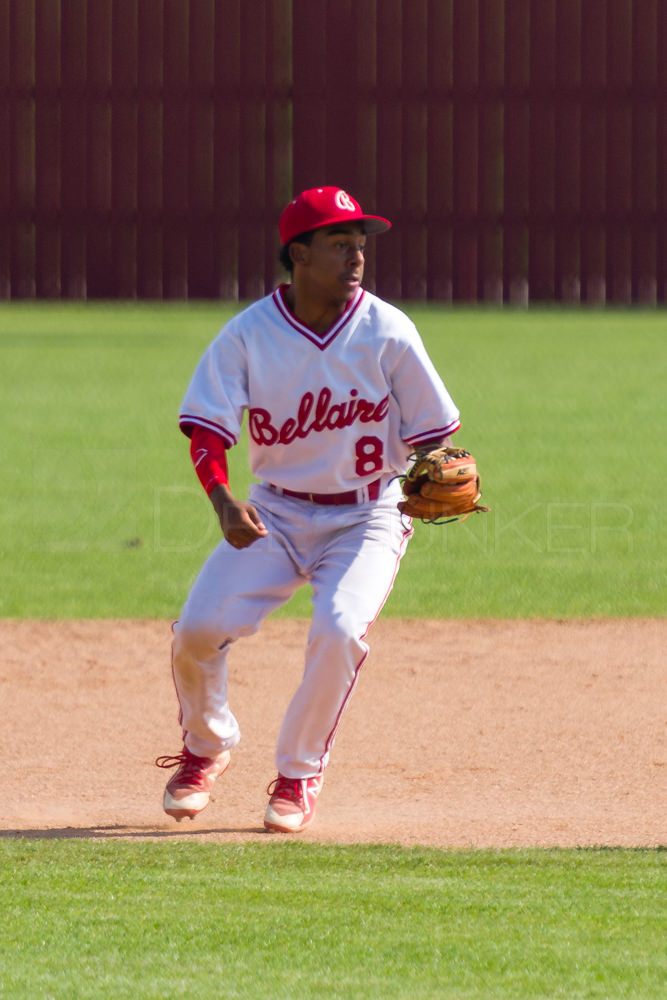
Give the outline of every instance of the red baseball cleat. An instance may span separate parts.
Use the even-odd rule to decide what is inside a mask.
[[[270,798],[264,820],[264,826],[268,831],[290,833],[302,831],[313,819],[316,800],[323,783],[323,774],[303,779],[291,779],[280,774],[267,788]]]
[[[199,757],[193,754],[184,746],[181,754],[174,756],[160,756],[155,762],[158,767],[168,769],[178,766],[178,770],[166,785],[163,803],[164,811],[178,821],[186,817],[192,819],[209,805],[211,791],[216,779],[226,770],[230,762],[230,754],[227,750],[215,758]]]

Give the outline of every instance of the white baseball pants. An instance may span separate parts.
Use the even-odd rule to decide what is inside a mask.
[[[326,766],[342,714],[353,691],[369,648],[364,638],[387,599],[413,528],[395,509],[401,493],[392,482],[379,501],[349,506],[325,506],[283,496],[263,485],[252,486],[251,498],[270,533],[246,549],[238,551],[223,540],[205,562],[174,627],[173,673],[181,710],[180,716],[186,747],[197,756],[213,756],[238,744],[241,730],[228,704],[228,651],[235,639],[255,633],[268,613],[286,602],[298,587],[309,581],[312,587],[313,615],[306,648],[304,674],[286,712],[277,741],[276,762],[278,771],[289,778],[304,778],[320,773]]]

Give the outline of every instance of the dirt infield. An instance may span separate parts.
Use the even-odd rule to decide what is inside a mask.
[[[459,847],[579,846],[587,845],[654,846],[667,844],[666,668],[667,630],[665,620],[565,622],[519,621],[477,622],[407,621],[379,620],[370,636],[371,652],[338,734],[314,826],[299,837],[316,842],[384,842]],[[169,774],[154,767],[154,757],[181,749],[169,664],[170,624],[151,621],[0,622],[0,690],[3,708],[0,836],[121,838],[126,839],[191,838],[220,842],[268,839],[260,826],[266,801],[265,786],[274,775],[273,746],[282,714],[300,673],[308,622],[267,621],[260,635],[239,643],[232,652],[231,700],[244,736],[208,810],[194,822],[175,823],[161,812],[162,787]]]

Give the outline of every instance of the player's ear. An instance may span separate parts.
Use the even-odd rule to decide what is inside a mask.
[[[290,258],[293,264],[303,264],[307,259],[309,248],[307,244],[301,243],[294,241],[289,246],[289,252]]]

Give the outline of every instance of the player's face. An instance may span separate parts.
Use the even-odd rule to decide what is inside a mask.
[[[345,223],[316,230],[304,256],[302,262],[305,266],[302,272],[308,283],[312,292],[330,300],[347,302],[353,298],[363,279],[366,238],[361,223]]]

